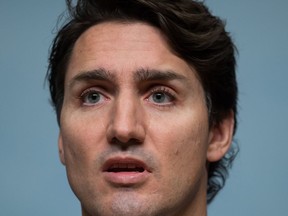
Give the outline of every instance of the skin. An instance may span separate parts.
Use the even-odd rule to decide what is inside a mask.
[[[217,126],[209,127],[207,110],[204,92],[193,68],[183,60],[175,55],[171,50],[160,31],[146,24],[140,23],[128,23],[106,22],[92,27],[82,34],[75,44],[65,78],[65,90],[63,107],[61,113],[59,143],[60,159],[66,167],[68,179],[71,187],[81,203],[83,216],[136,215],[166,215],[201,216],[206,215],[206,208],[207,162],[219,160],[227,151],[231,143],[233,128],[233,112]],[[103,171],[110,158],[117,160],[137,160],[146,165],[146,170],[143,175],[126,173],[113,175]]]

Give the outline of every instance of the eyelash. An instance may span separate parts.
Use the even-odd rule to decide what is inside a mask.
[[[148,95],[145,100],[149,102],[149,98],[154,95],[152,94],[158,93],[162,93],[169,97],[169,99],[172,100],[167,103],[162,103],[150,102],[157,106],[161,107],[165,107],[170,106],[174,104],[176,99],[176,96],[174,92],[168,88],[163,86],[156,86],[151,89]],[[82,105],[91,106],[95,106],[98,102],[95,103],[95,104],[87,102],[85,102],[87,96],[91,93],[95,93],[99,94],[101,98],[99,100],[104,99],[102,98],[107,99],[107,97],[100,91],[96,88],[88,88],[82,92],[78,98],[81,102]]]
[[[167,95],[167,96],[171,98],[171,102],[167,104],[167,103],[162,104],[154,103],[156,105],[161,107],[165,106],[169,106],[173,105],[176,99],[176,97],[175,93],[170,90],[169,88],[162,86],[160,87],[156,87],[151,90],[149,96],[147,98],[148,101],[148,98],[152,96],[153,94],[158,93],[163,93]]]
[[[81,102],[82,105],[91,106],[95,106],[96,104],[97,103],[93,104],[93,103],[89,105],[89,103],[87,102],[85,102],[85,97],[86,97],[91,93],[96,93],[100,95],[100,97],[101,97],[106,99],[107,98],[102,92],[97,89],[93,88],[91,88],[84,90],[80,95],[79,97],[78,97]]]

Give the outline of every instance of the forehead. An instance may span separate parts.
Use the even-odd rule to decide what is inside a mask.
[[[82,34],[76,42],[72,54],[68,67],[66,80],[70,79],[82,71],[91,71],[100,68],[104,68],[109,71],[117,71],[117,74],[127,76],[130,72],[148,68],[154,70],[178,71],[188,76],[195,75],[193,68],[182,59],[175,55],[168,44],[164,35],[156,28],[144,23],[137,22],[131,23],[105,22],[91,27]]]
[[[80,51],[87,45],[91,47],[91,41],[97,46],[97,51],[107,51],[114,50],[123,51],[127,50],[131,51],[139,49],[143,52],[144,45],[145,47],[144,51],[148,51],[151,50],[151,46],[146,46],[152,43],[154,47],[156,46],[158,51],[163,51],[163,49],[170,49],[165,39],[163,34],[156,28],[144,23],[138,22],[132,22],[124,23],[113,21],[115,22],[107,22],[101,23],[91,27],[82,34],[77,41],[74,49],[78,49]]]

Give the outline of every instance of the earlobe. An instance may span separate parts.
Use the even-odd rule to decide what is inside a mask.
[[[234,125],[234,113],[232,110],[229,115],[222,120],[219,124],[213,126],[210,131],[209,140],[209,144],[207,152],[207,158],[208,162],[215,162],[220,160],[226,154],[230,147],[232,142],[233,137]]]
[[[63,165],[65,165],[65,158],[64,154],[63,141],[61,132],[59,133],[58,142],[58,148],[60,160]]]

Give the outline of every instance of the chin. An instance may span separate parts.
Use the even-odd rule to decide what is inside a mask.
[[[82,205],[83,216],[135,216],[147,216],[166,215],[159,212],[155,209],[155,200],[154,203],[152,198],[151,200],[151,196],[147,195],[146,196],[139,194],[133,190],[123,188],[125,189],[121,189],[121,192],[118,192],[110,196],[107,200],[103,200],[95,203],[91,203],[90,206],[85,207],[85,205]],[[151,206],[154,206],[152,210]]]

